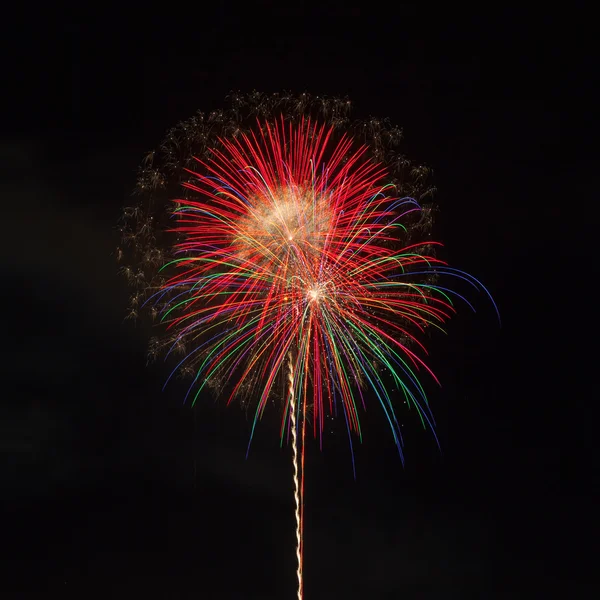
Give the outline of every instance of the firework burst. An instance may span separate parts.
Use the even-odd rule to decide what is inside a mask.
[[[270,399],[282,405],[281,439],[291,432],[293,440],[297,513],[299,598],[301,593],[301,497],[304,437],[309,412],[312,432],[322,446],[325,420],[328,415],[343,415],[351,445],[353,434],[361,438],[360,414],[369,388],[385,413],[401,458],[402,438],[395,408],[400,398],[416,410],[423,424],[434,431],[434,422],[420,378],[423,372],[436,379],[425,363],[424,333],[431,328],[441,329],[454,312],[454,300],[462,297],[439,283],[445,277],[455,277],[485,291],[479,282],[435,257],[438,244],[430,239],[431,209],[422,203],[430,193],[427,168],[416,167],[395,151],[401,132],[380,121],[348,122],[346,100],[324,101],[306,96],[254,96],[233,96],[231,111],[197,116],[170,132],[162,147],[160,164],[155,153],[148,155],[139,179],[140,204],[127,210],[122,229],[126,246],[134,260],[124,270],[135,288],[130,312],[135,316],[143,306],[162,324],[164,333],[153,342],[153,353],[180,354],[176,369],[192,375],[187,397],[194,403],[207,386],[254,408],[253,432]],[[300,469],[297,456],[298,436],[301,440]]]

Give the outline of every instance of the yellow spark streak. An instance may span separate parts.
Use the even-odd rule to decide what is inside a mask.
[[[289,372],[288,376],[290,400],[290,408],[292,435],[293,463],[294,469],[294,489],[297,545],[296,553],[298,564],[297,570],[298,586],[298,600],[303,600],[302,549],[302,531],[300,483],[298,473],[298,445],[297,441],[295,405],[294,386],[294,371],[291,352],[288,354],[289,366]]]

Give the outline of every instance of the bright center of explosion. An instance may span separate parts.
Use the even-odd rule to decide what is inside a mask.
[[[286,184],[249,197],[250,203],[246,215],[237,226],[234,245],[237,258],[243,263],[251,262],[260,272],[263,281],[270,281],[269,288],[264,291],[273,299],[278,298],[285,301],[317,303],[324,299],[321,275],[328,270],[324,253],[334,220],[331,199],[327,193],[316,193],[311,185]]]
[[[317,197],[312,190],[288,185],[272,191],[268,194],[251,198],[252,203],[240,229],[246,244],[264,254],[266,259],[272,253],[277,256],[291,251],[310,254],[322,248],[331,223],[331,210],[327,198]]]
[[[319,299],[320,293],[318,289],[316,288],[312,288],[314,289],[309,290],[308,295],[310,300],[315,301],[317,301]]]

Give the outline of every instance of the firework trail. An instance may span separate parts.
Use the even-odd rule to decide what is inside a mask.
[[[468,300],[439,281],[454,278],[490,295],[476,279],[449,266],[435,255],[440,244],[430,239],[431,209],[422,203],[433,190],[427,185],[428,169],[414,165],[395,152],[400,132],[376,120],[349,123],[347,101],[256,95],[232,98],[231,111],[197,116],[170,132],[159,153],[148,155],[137,185],[143,200],[126,211],[121,229],[130,261],[123,269],[132,284],[131,317],[143,308],[162,324],[162,334],[151,343],[151,354],[178,355],[176,372],[192,376],[186,397],[195,402],[206,387],[254,409],[251,437],[269,401],[282,407],[281,440],[292,438],[297,552],[298,600],[302,599],[304,440],[308,413],[311,417],[313,433],[322,448],[325,417],[343,415],[354,465],[353,434],[362,440],[359,411],[366,406],[368,388],[383,410],[402,461],[403,443],[395,405],[399,396],[435,434],[435,422],[419,377],[423,372],[438,380],[420,356],[428,354],[423,341],[426,331],[440,328],[453,315],[455,299]],[[277,393],[287,382],[287,393]]]
[[[292,438],[294,477],[294,493],[295,505],[296,527],[296,545],[298,590],[298,600],[302,600],[303,594],[303,582],[302,571],[303,567],[302,552],[302,508],[303,504],[302,493],[302,474],[298,475],[298,448],[296,424],[296,406],[294,394],[294,373],[291,352],[288,356],[289,360],[289,385],[290,407]]]

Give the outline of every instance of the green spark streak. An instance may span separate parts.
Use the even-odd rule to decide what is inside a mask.
[[[229,357],[242,350],[248,343],[252,342],[252,336],[248,336],[246,340],[235,345],[230,352],[221,359],[211,370],[206,376],[203,382],[194,397],[192,405],[193,406],[202,390],[208,381],[212,376],[226,361]],[[224,343],[231,339],[239,336],[240,332],[247,328],[251,323],[255,323],[260,320],[258,318],[251,322],[241,328],[236,330],[230,335],[216,345],[205,359],[198,369],[196,378],[198,378],[209,360]]]
[[[374,268],[375,267],[388,262],[395,262],[399,264],[402,273],[406,273],[402,260],[403,258],[412,257],[417,257],[431,267],[431,264],[427,258],[417,253],[405,253],[391,256],[386,256],[368,261],[363,265],[349,272],[349,275],[353,276],[357,274]]]
[[[352,403],[356,419],[357,431],[361,444],[362,442],[362,431],[359,420],[357,407],[352,388],[348,383],[348,376],[340,358],[341,353],[335,343],[332,343],[332,349],[336,360],[336,364],[338,368],[338,372],[343,371]],[[336,338],[333,331],[336,327],[333,327],[328,315],[327,311],[322,311],[323,319],[330,334],[330,341],[333,342]],[[339,336],[343,343],[344,343],[343,336]],[[344,393],[340,387],[340,393]]]
[[[372,343],[368,336],[356,325],[348,318],[348,324],[363,340],[367,346],[390,370],[396,382],[400,387],[405,388],[406,386],[393,366],[381,351],[377,345]],[[398,360],[412,376],[414,381],[420,392],[425,402],[427,403],[427,398],[424,390],[417,376],[404,359],[396,351],[393,347],[375,331],[369,327],[370,332],[377,342],[384,346],[387,352],[397,358]],[[425,425],[420,407],[415,403],[419,416],[424,427]]]
[[[376,370],[372,368],[368,359],[358,344],[354,349],[349,343],[349,339],[339,327],[336,327],[337,335],[353,360],[352,361],[366,377],[369,381],[378,398],[390,425],[395,442],[399,443],[398,437],[394,425],[394,421],[396,421],[395,413],[391,399],[389,396],[386,386]],[[372,351],[377,350],[367,338],[367,348]],[[393,367],[383,359],[393,373]],[[375,384],[374,378],[379,384],[379,386]],[[387,402],[387,408],[384,400],[384,398]],[[362,356],[358,357],[356,352]],[[383,394],[383,398],[380,392],[380,389]]]

